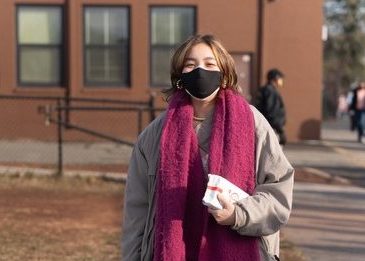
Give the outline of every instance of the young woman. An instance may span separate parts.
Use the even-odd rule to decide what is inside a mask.
[[[134,149],[129,168],[125,195],[122,249],[123,260],[277,260],[279,253],[279,230],[288,220],[291,209],[293,180],[294,171],[284,155],[273,130],[261,114],[238,94],[237,79],[233,59],[217,39],[210,35],[198,35],[190,38],[176,50],[171,63],[171,76],[172,86],[167,92],[169,103],[168,110],[150,124],[139,137]],[[219,210],[207,208],[202,203],[209,173],[220,175],[246,192],[251,196],[237,202],[233,203],[221,193],[218,197],[223,209]]]

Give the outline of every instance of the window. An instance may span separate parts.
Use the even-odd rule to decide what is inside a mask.
[[[18,81],[19,85],[55,86],[63,84],[63,33],[63,11],[61,6],[19,6],[17,9],[17,42],[18,64]]]
[[[166,86],[170,85],[170,61],[174,48],[196,32],[195,12],[195,7],[151,7],[150,23],[151,25],[151,46],[150,77],[152,86]]]
[[[88,86],[112,85],[125,86],[129,85],[129,60],[130,54],[129,40],[130,36],[129,29],[129,8],[125,7],[93,7],[89,6],[84,8],[84,70],[85,84]]]

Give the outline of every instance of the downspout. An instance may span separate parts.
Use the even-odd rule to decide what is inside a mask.
[[[256,96],[256,90],[260,87],[261,83],[262,70],[263,44],[264,21],[264,7],[265,3],[263,2],[266,0],[258,0],[257,3],[257,42],[256,51],[257,55],[256,60],[256,88],[254,88],[254,92],[255,92],[254,96]]]
[[[71,4],[71,0],[67,0],[65,5],[64,16],[67,19],[64,19],[63,24],[65,30],[63,30],[63,35],[64,39],[63,40],[64,48],[63,73],[64,80],[63,84],[65,88],[64,95],[64,103],[63,105],[67,108],[64,112],[64,121],[68,124],[70,121],[70,111],[69,111],[71,91],[70,89],[71,87],[71,81],[70,76],[71,76],[69,63],[70,65],[70,54],[72,46],[71,45],[71,38],[68,33],[67,35],[65,32],[70,32],[71,26],[71,8],[72,10]]]

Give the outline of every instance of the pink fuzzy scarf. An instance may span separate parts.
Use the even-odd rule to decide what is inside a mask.
[[[157,207],[155,221],[155,237],[154,260],[158,261],[167,260],[171,261],[194,260],[206,261],[223,260],[242,260],[259,261],[257,238],[241,236],[228,226],[219,225],[208,212],[202,201],[206,187],[207,181],[203,168],[196,135],[193,128],[193,109],[189,97],[182,91],[178,91],[173,97],[169,105],[162,134],[160,146],[160,162],[157,183]],[[250,194],[254,193],[255,183],[255,142],[254,119],[248,104],[239,95],[228,89],[219,91],[215,109],[209,149],[209,173],[220,174]]]

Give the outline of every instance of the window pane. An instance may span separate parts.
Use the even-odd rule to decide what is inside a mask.
[[[165,86],[171,84],[170,75],[170,60],[172,56],[173,52],[173,49],[169,50],[170,49],[164,49],[158,48],[160,49],[153,49],[152,52],[151,74],[152,79],[152,83],[156,85],[161,85]]]
[[[188,37],[194,33],[194,8],[187,7],[165,8],[161,8],[155,7],[151,9],[151,20],[152,44],[165,44],[174,45],[183,41]]]
[[[111,83],[128,84],[128,68],[127,59],[121,59],[128,57],[127,48],[88,48],[86,51],[86,81],[90,83],[109,84]]]
[[[86,44],[91,44],[89,43],[98,44],[103,44],[104,42],[104,33],[105,35],[104,29],[104,25],[103,12],[99,12],[97,9],[93,8],[87,8],[85,11],[85,38]]]
[[[128,9],[120,7],[109,8],[97,7],[86,7],[85,10],[85,43],[87,44],[107,45],[114,44],[119,44],[124,41],[127,41],[129,36],[128,19]]]
[[[56,84],[60,83],[60,52],[58,48],[42,48],[26,47],[22,47],[19,53],[20,57],[20,82],[29,84],[33,83],[50,84]]]
[[[153,10],[152,15],[152,44],[161,43],[174,43],[173,34],[169,31],[173,31],[173,25],[170,13],[164,12],[160,12],[163,10]]]
[[[61,44],[62,40],[62,11],[61,7],[34,7],[26,6],[18,8],[18,36],[20,44]]]
[[[119,44],[124,41],[128,41],[129,33],[128,14],[128,10],[125,8],[117,8],[113,9],[110,9],[109,11],[110,39],[110,44]]]

